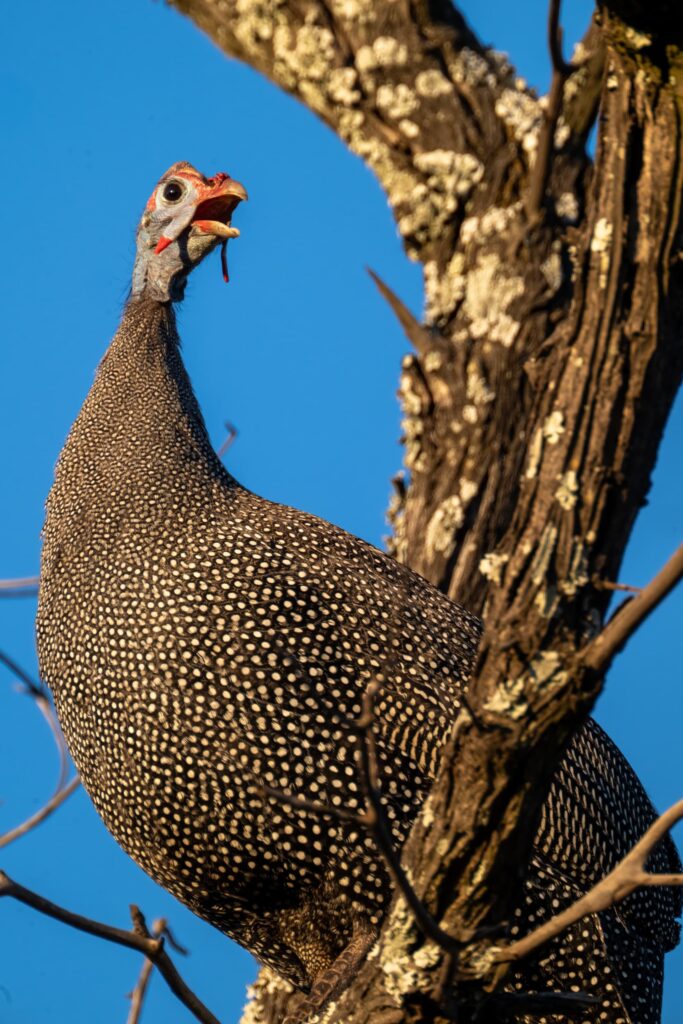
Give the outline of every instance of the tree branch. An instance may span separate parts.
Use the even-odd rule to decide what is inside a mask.
[[[54,812],[77,788],[80,781],[77,776],[67,783],[69,768],[69,755],[63,735],[52,704],[45,690],[40,683],[35,680],[15,661],[7,654],[0,650],[0,664],[4,664],[20,682],[22,689],[34,702],[42,714],[50,729],[57,750],[59,761],[58,779],[52,796],[42,808],[23,822],[0,837],[0,848],[7,846],[36,827]]]
[[[560,934],[585,916],[603,911],[623,900],[639,887],[648,886],[683,886],[683,874],[663,875],[653,874],[645,870],[645,864],[657,844],[683,816],[683,799],[674,805],[657,819],[639,842],[615,868],[586,894],[569,907],[540,926],[528,935],[512,944],[491,951],[495,962],[509,962],[521,959]]]
[[[473,611],[486,609],[488,631],[468,701],[472,714],[459,717],[425,815],[403,852],[416,898],[436,921],[474,933],[481,919],[505,919],[512,873],[527,861],[538,813],[560,751],[586,715],[597,689],[595,678],[633,629],[628,603],[602,634],[602,647],[585,647],[586,625],[601,621],[609,596],[589,583],[596,575],[616,579],[626,540],[647,489],[659,437],[680,376],[681,263],[674,251],[680,238],[681,146],[680,78],[671,76],[666,35],[642,52],[629,18],[646,4],[624,4],[623,23],[609,6],[595,30],[607,67],[595,174],[579,144],[593,118],[602,76],[603,56],[593,66],[589,100],[568,120],[567,142],[555,128],[574,76],[550,98],[550,118],[502,59],[482,48],[449,2],[243,3],[238,0],[175,0],[225,50],[264,72],[320,115],[375,172],[388,194],[407,252],[425,266],[426,327],[404,317],[420,344],[403,369],[407,484],[394,508],[394,553]],[[370,963],[362,995],[382,999],[387,974]],[[407,928],[390,936],[394,955],[423,953]],[[550,29],[556,71],[565,63],[559,48],[559,4],[553,0]],[[397,1004],[411,995],[391,993],[392,1021],[402,1018]],[[372,789],[372,753],[365,743],[365,771]],[[529,222],[544,203],[549,216]],[[402,305],[383,288],[399,317]]]
[[[164,936],[155,938],[149,932],[139,908],[130,906],[135,929],[128,931],[110,926],[67,910],[15,882],[4,872],[0,870],[0,898],[5,897],[13,898],[45,915],[86,933],[144,954],[157,968],[174,994],[201,1024],[221,1024],[218,1020],[204,1005],[183,980],[164,948]]]
[[[0,579],[0,597],[33,596],[37,591],[39,583],[39,577],[24,577],[26,578],[4,579]]]
[[[238,429],[229,421],[225,421],[226,437],[219,447],[216,451],[217,458],[222,459],[227,454],[238,435]]]
[[[460,714],[423,816],[402,851],[416,896],[447,931],[473,933],[484,920],[504,921],[512,910],[510,876],[527,863],[542,804],[562,751],[589,711],[601,683],[591,662],[582,661],[586,632],[602,621],[611,594],[592,585],[594,577],[617,579],[627,539],[645,497],[658,444],[682,371],[683,264],[675,257],[680,235],[683,141],[678,53],[666,32],[644,48],[638,26],[645,2],[600,8],[600,22],[590,26],[590,59],[551,98],[550,119],[508,66],[481,46],[447,2],[378,4],[323,2],[246,5],[233,0],[175,0],[226,51],[262,71],[318,113],[375,172],[388,194],[407,252],[425,267],[426,324],[417,324],[384,285],[383,294],[415,340],[416,352],[404,361],[401,385],[407,486],[398,487],[392,509],[393,553],[473,612],[485,612],[487,631],[467,699],[473,715]],[[435,982],[425,971],[420,992],[387,993],[386,974],[375,961],[335,1011],[337,1021],[363,1021],[363,1009],[372,999],[394,1015]],[[416,930],[390,919],[385,939],[393,960],[423,952]],[[601,114],[595,169],[582,148],[600,98]],[[555,1],[548,22],[555,68],[562,71],[558,5]],[[543,205],[548,215],[529,225],[529,214]]]
[[[170,0],[171,5],[192,18],[225,52],[252,65],[315,112],[375,171],[389,198],[407,249],[416,258],[427,259],[453,238],[465,199],[476,187],[489,160],[499,161],[504,142],[526,163],[523,134],[537,132],[542,112],[532,92],[521,85],[512,68],[497,55],[485,49],[450,2],[428,5],[357,3],[344,4],[313,0],[305,4],[244,5],[235,0]],[[509,103],[504,107],[497,101],[507,91]]]
[[[565,61],[563,54],[563,32],[560,21],[561,0],[550,0],[548,16],[548,46],[554,71],[567,77],[576,69],[572,64]]]
[[[154,966],[153,962],[149,958],[145,958],[134,989],[131,995],[131,1004],[126,1024],[139,1024],[141,1017],[142,1009],[148,986]],[[166,918],[159,918],[152,924],[151,937],[156,940],[165,934],[167,923]]]
[[[406,336],[420,356],[425,356],[434,346],[434,335],[424,328],[407,307],[380,277],[375,271],[368,267],[367,270],[376,287],[391,309],[398,321]]]
[[[616,654],[620,651],[642,623],[680,581],[683,577],[683,545],[681,545],[651,582],[634,597],[620,606],[605,628],[588,646],[581,657],[584,665],[595,672],[604,672]]]
[[[58,753],[59,763],[59,772],[58,779],[55,789],[55,794],[64,786],[68,774],[69,760],[68,750],[58,721],[53,706],[47,693],[41,684],[35,681],[17,662],[0,649],[0,664],[4,664],[20,681],[23,687],[22,691],[32,699],[48,725]]]
[[[284,805],[305,810],[323,817],[332,817],[342,821],[350,822],[369,833],[374,839],[381,854],[397,891],[403,896],[423,934],[451,956],[457,956],[463,943],[447,933],[439,926],[415,892],[402,866],[399,852],[395,848],[390,826],[381,801],[381,786],[375,739],[373,730],[375,702],[382,688],[382,682],[377,681],[368,685],[363,696],[361,716],[348,724],[357,737],[358,776],[361,790],[367,802],[363,811],[359,813],[294,796],[265,785],[260,786],[261,792]]]
[[[57,790],[49,800],[34,814],[17,826],[0,836],[0,850],[34,829],[51,815],[80,785],[80,776],[75,776],[67,783]]]
[[[526,198],[526,209],[529,220],[533,221],[539,216],[545,195],[548,181],[555,134],[562,108],[565,83],[575,68],[565,62],[562,51],[562,29],[559,23],[561,0],[550,0],[548,20],[548,42],[553,70],[552,79],[542,126],[540,131],[536,159],[530,177],[529,186]]]

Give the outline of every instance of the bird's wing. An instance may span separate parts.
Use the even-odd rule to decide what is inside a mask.
[[[556,772],[543,812],[536,847],[545,860],[574,880],[586,891],[617,865],[642,836],[656,817],[656,813],[637,776],[622,754],[596,722],[591,719],[574,737]],[[680,929],[676,920],[682,909],[682,894],[680,889],[669,887],[639,889],[620,904],[616,912],[624,926],[667,951],[678,943]],[[672,840],[668,836],[658,844],[648,863],[648,870],[657,873],[677,873],[681,871],[680,860]]]
[[[611,1021],[627,1024],[660,1024],[664,953],[661,946],[624,925],[613,908],[599,915],[590,915],[578,921],[516,965],[506,981],[505,990],[518,993],[539,993],[560,992],[583,994],[598,1000],[598,1006],[584,1008],[574,1019],[588,1022]],[[586,890],[541,857],[535,854],[530,863],[521,898],[514,917],[513,938],[526,934],[577,900]],[[539,1017],[522,1017],[522,1024],[536,1024]]]

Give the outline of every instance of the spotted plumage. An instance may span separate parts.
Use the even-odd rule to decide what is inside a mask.
[[[385,804],[397,845],[405,839],[434,778],[443,741],[456,716],[480,635],[480,622],[404,566],[325,521],[252,495],[227,473],[213,451],[181,358],[172,302],[182,296],[186,275],[219,241],[237,234],[228,221],[244,190],[224,174],[207,180],[182,163],[164,175],[142,217],[132,299],[59,460],[47,506],[38,623],[39,660],[82,780],[111,833],[140,865],[179,899],[302,989],[308,990],[359,933],[372,938],[382,920],[392,888],[373,841],[350,823],[281,804],[265,793],[263,786],[347,810],[361,806],[350,719],[358,716],[365,686],[380,674],[387,680],[377,704],[376,735]],[[652,808],[626,762],[597,726],[589,722],[563,759],[545,809],[514,928],[523,930],[549,914],[607,871],[653,818]],[[605,1004],[585,1020],[656,1022],[663,951],[676,941],[677,896],[663,891],[636,894],[608,919],[592,920],[562,938],[513,978],[510,986],[525,990],[586,988]],[[645,964],[652,995],[646,1008],[628,986]],[[675,871],[676,854],[668,841],[656,855],[658,867]]]

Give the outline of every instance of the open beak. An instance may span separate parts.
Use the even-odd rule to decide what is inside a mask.
[[[224,239],[235,238],[239,236],[239,230],[231,226],[230,222],[232,214],[239,203],[248,199],[246,188],[234,179],[227,178],[207,191],[196,207],[191,222],[192,228],[203,234],[207,234]]]

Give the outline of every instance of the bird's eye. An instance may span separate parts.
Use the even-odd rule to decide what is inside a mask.
[[[185,190],[184,186],[176,180],[171,180],[163,187],[162,196],[164,200],[170,203],[177,203],[184,194]]]

